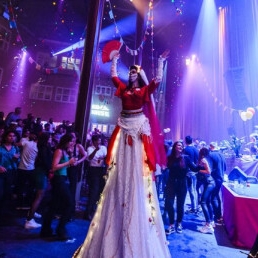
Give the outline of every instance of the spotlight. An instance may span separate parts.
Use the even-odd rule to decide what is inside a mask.
[[[23,52],[27,52],[27,46],[25,46],[20,50]]]

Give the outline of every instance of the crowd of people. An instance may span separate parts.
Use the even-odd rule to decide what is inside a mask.
[[[18,210],[28,203],[30,208],[28,212],[25,224],[26,229],[41,227],[41,237],[52,236],[54,232],[51,227],[51,223],[56,213],[60,216],[59,224],[56,232],[60,239],[71,239],[65,228],[66,223],[73,218],[75,212],[77,183],[82,175],[82,163],[86,160],[88,165],[87,178],[87,183],[89,187],[89,196],[85,216],[87,220],[92,220],[96,211],[98,202],[105,185],[105,176],[107,172],[107,139],[96,129],[88,134],[88,139],[91,143],[84,147],[80,142],[79,136],[66,121],[55,127],[51,118],[46,124],[42,124],[40,118],[33,120],[33,116],[29,114],[26,120],[19,117],[21,109],[16,107],[13,115],[6,118],[1,125],[0,170],[1,194],[1,213],[3,214],[6,203],[10,197],[16,196],[15,204]],[[226,162],[215,141],[208,146],[203,140],[196,145],[191,136],[186,136],[184,141],[180,140],[173,143],[172,140],[166,142],[164,148],[167,152],[167,162],[166,167],[161,169],[158,163],[154,171],[161,170],[156,176],[156,186],[158,198],[162,190],[165,203],[164,213],[168,214],[169,226],[165,231],[167,235],[175,232],[182,233],[183,229],[182,225],[184,214],[198,214],[202,211],[205,218],[205,225],[198,230],[203,233],[213,233],[215,224],[222,222],[220,191],[226,169]],[[39,207],[49,187],[49,180],[51,180],[51,186],[52,196],[45,207]],[[185,202],[188,191],[191,202],[191,208],[185,211]],[[43,214],[42,225],[36,222]],[[24,202],[24,195],[26,191],[26,204]],[[11,121],[16,118],[16,122]]]
[[[88,134],[88,140],[85,147],[81,144],[79,134],[74,131],[74,126],[67,121],[63,121],[60,125],[55,126],[51,117],[48,122],[42,123],[40,118],[35,118],[29,113],[26,119],[21,119],[21,108],[17,107],[4,118],[3,112],[1,112],[0,132],[0,221],[13,209],[28,209],[27,215],[24,226],[27,229],[41,228],[40,237],[47,237],[56,235],[58,239],[69,241],[73,239],[66,230],[66,223],[74,219],[78,197],[78,190],[80,196],[80,182],[86,174],[89,187],[88,206],[87,210],[91,209],[91,213],[95,212],[96,204],[104,186],[104,177],[106,168],[104,160],[107,152],[106,139],[103,134],[96,129]],[[96,188],[95,171],[100,169],[99,179],[103,182]],[[52,230],[52,221],[57,215],[59,219],[56,230]],[[42,224],[38,223],[39,218]]]
[[[172,141],[167,145],[168,155],[168,162],[167,167],[163,172],[164,178],[162,182],[164,189],[165,208],[163,213],[167,213],[169,218],[169,226],[166,230],[166,234],[168,235],[175,232],[182,233],[183,226],[182,225],[184,214],[193,214],[198,216],[202,212],[205,219],[204,226],[197,229],[203,233],[213,233],[215,225],[223,223],[220,191],[224,178],[224,174],[226,170],[226,163],[225,158],[218,146],[217,142],[212,142],[209,144],[203,141],[198,142],[194,142],[191,136],[187,135],[185,139],[176,141],[172,145]],[[189,194],[191,204],[189,209],[185,211],[185,203],[187,191]]]
[[[17,194],[17,207],[22,206],[24,189],[26,184],[30,207],[24,228],[41,228],[40,237],[47,237],[57,235],[58,239],[72,242],[76,240],[67,233],[66,223],[73,218],[75,212],[77,183],[81,179],[82,166],[87,160],[87,183],[89,187],[88,200],[85,216],[91,223],[84,242],[76,252],[73,257],[101,257],[105,256],[124,257],[171,257],[166,236],[175,232],[182,233],[184,214],[197,214],[202,211],[205,218],[204,226],[199,229],[201,233],[213,233],[215,223],[221,223],[222,218],[221,209],[220,190],[226,168],[225,160],[214,141],[208,146],[202,141],[196,147],[191,136],[186,136],[185,141],[179,140],[164,146],[151,100],[151,96],[160,83],[163,73],[163,64],[169,52],[164,52],[159,59],[156,77],[149,83],[142,68],[136,65],[130,66],[128,85],[124,84],[118,77],[117,70],[118,54],[112,59],[111,72],[112,81],[117,89],[115,95],[122,99],[122,111],[112,135],[108,142],[97,129],[87,135],[90,145],[82,146],[73,125],[66,121],[56,127],[51,118],[43,125],[41,119],[29,114],[26,119],[21,119],[21,108],[16,108],[4,118],[3,112],[0,112],[1,143],[0,152],[0,216],[4,211],[5,203],[12,194]],[[165,207],[164,212],[169,216],[169,226],[165,229],[159,204],[159,195],[161,186],[164,193]],[[186,192],[190,192],[191,208],[185,211]],[[58,213],[59,219],[56,231],[52,227],[52,220]],[[47,195],[47,200],[39,215],[38,211],[42,201]],[[42,225],[34,220],[42,215]],[[143,238],[147,241],[138,241]]]

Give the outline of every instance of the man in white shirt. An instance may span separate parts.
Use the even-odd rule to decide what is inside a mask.
[[[34,198],[35,188],[34,169],[35,171],[35,160],[37,156],[38,151],[37,144],[37,137],[34,133],[29,135],[29,140],[27,141],[22,141],[20,142],[21,152],[20,162],[18,166],[17,177],[17,191],[18,197],[17,204],[17,208],[25,208],[25,206],[31,207],[30,206]]]
[[[102,145],[101,144],[101,139],[99,135],[93,135],[92,138],[92,145],[87,148],[87,155],[89,163],[87,179],[89,188],[89,193],[86,218],[90,220],[91,220],[94,213],[96,209],[96,205],[100,197],[100,195],[103,190],[105,183],[104,175],[106,174],[106,168],[105,159],[107,154],[107,150],[106,146]]]

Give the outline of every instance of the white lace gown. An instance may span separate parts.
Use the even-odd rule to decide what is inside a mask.
[[[142,114],[132,118],[120,118],[118,122],[121,129],[117,136],[113,156],[113,162],[109,169],[108,179],[93,219],[91,223],[85,240],[80,249],[76,252],[75,257],[96,258],[164,258],[171,257],[168,247],[156,192],[155,182],[153,180],[147,165],[144,161],[146,157],[140,135],[141,133],[150,135],[149,120]],[[131,147],[127,142],[127,135],[131,136],[134,141]]]

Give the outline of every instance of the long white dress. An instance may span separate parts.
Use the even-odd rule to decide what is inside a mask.
[[[109,169],[107,182],[100,200],[95,214],[91,222],[87,236],[82,246],[75,252],[75,257],[96,258],[164,258],[171,257],[168,247],[158,201],[155,184],[146,161],[146,155],[141,138],[141,134],[150,135],[150,130],[149,121],[143,113],[128,117],[119,117],[118,124],[121,129],[117,135],[112,155],[112,163]],[[132,145],[127,144],[129,134],[132,138]]]

